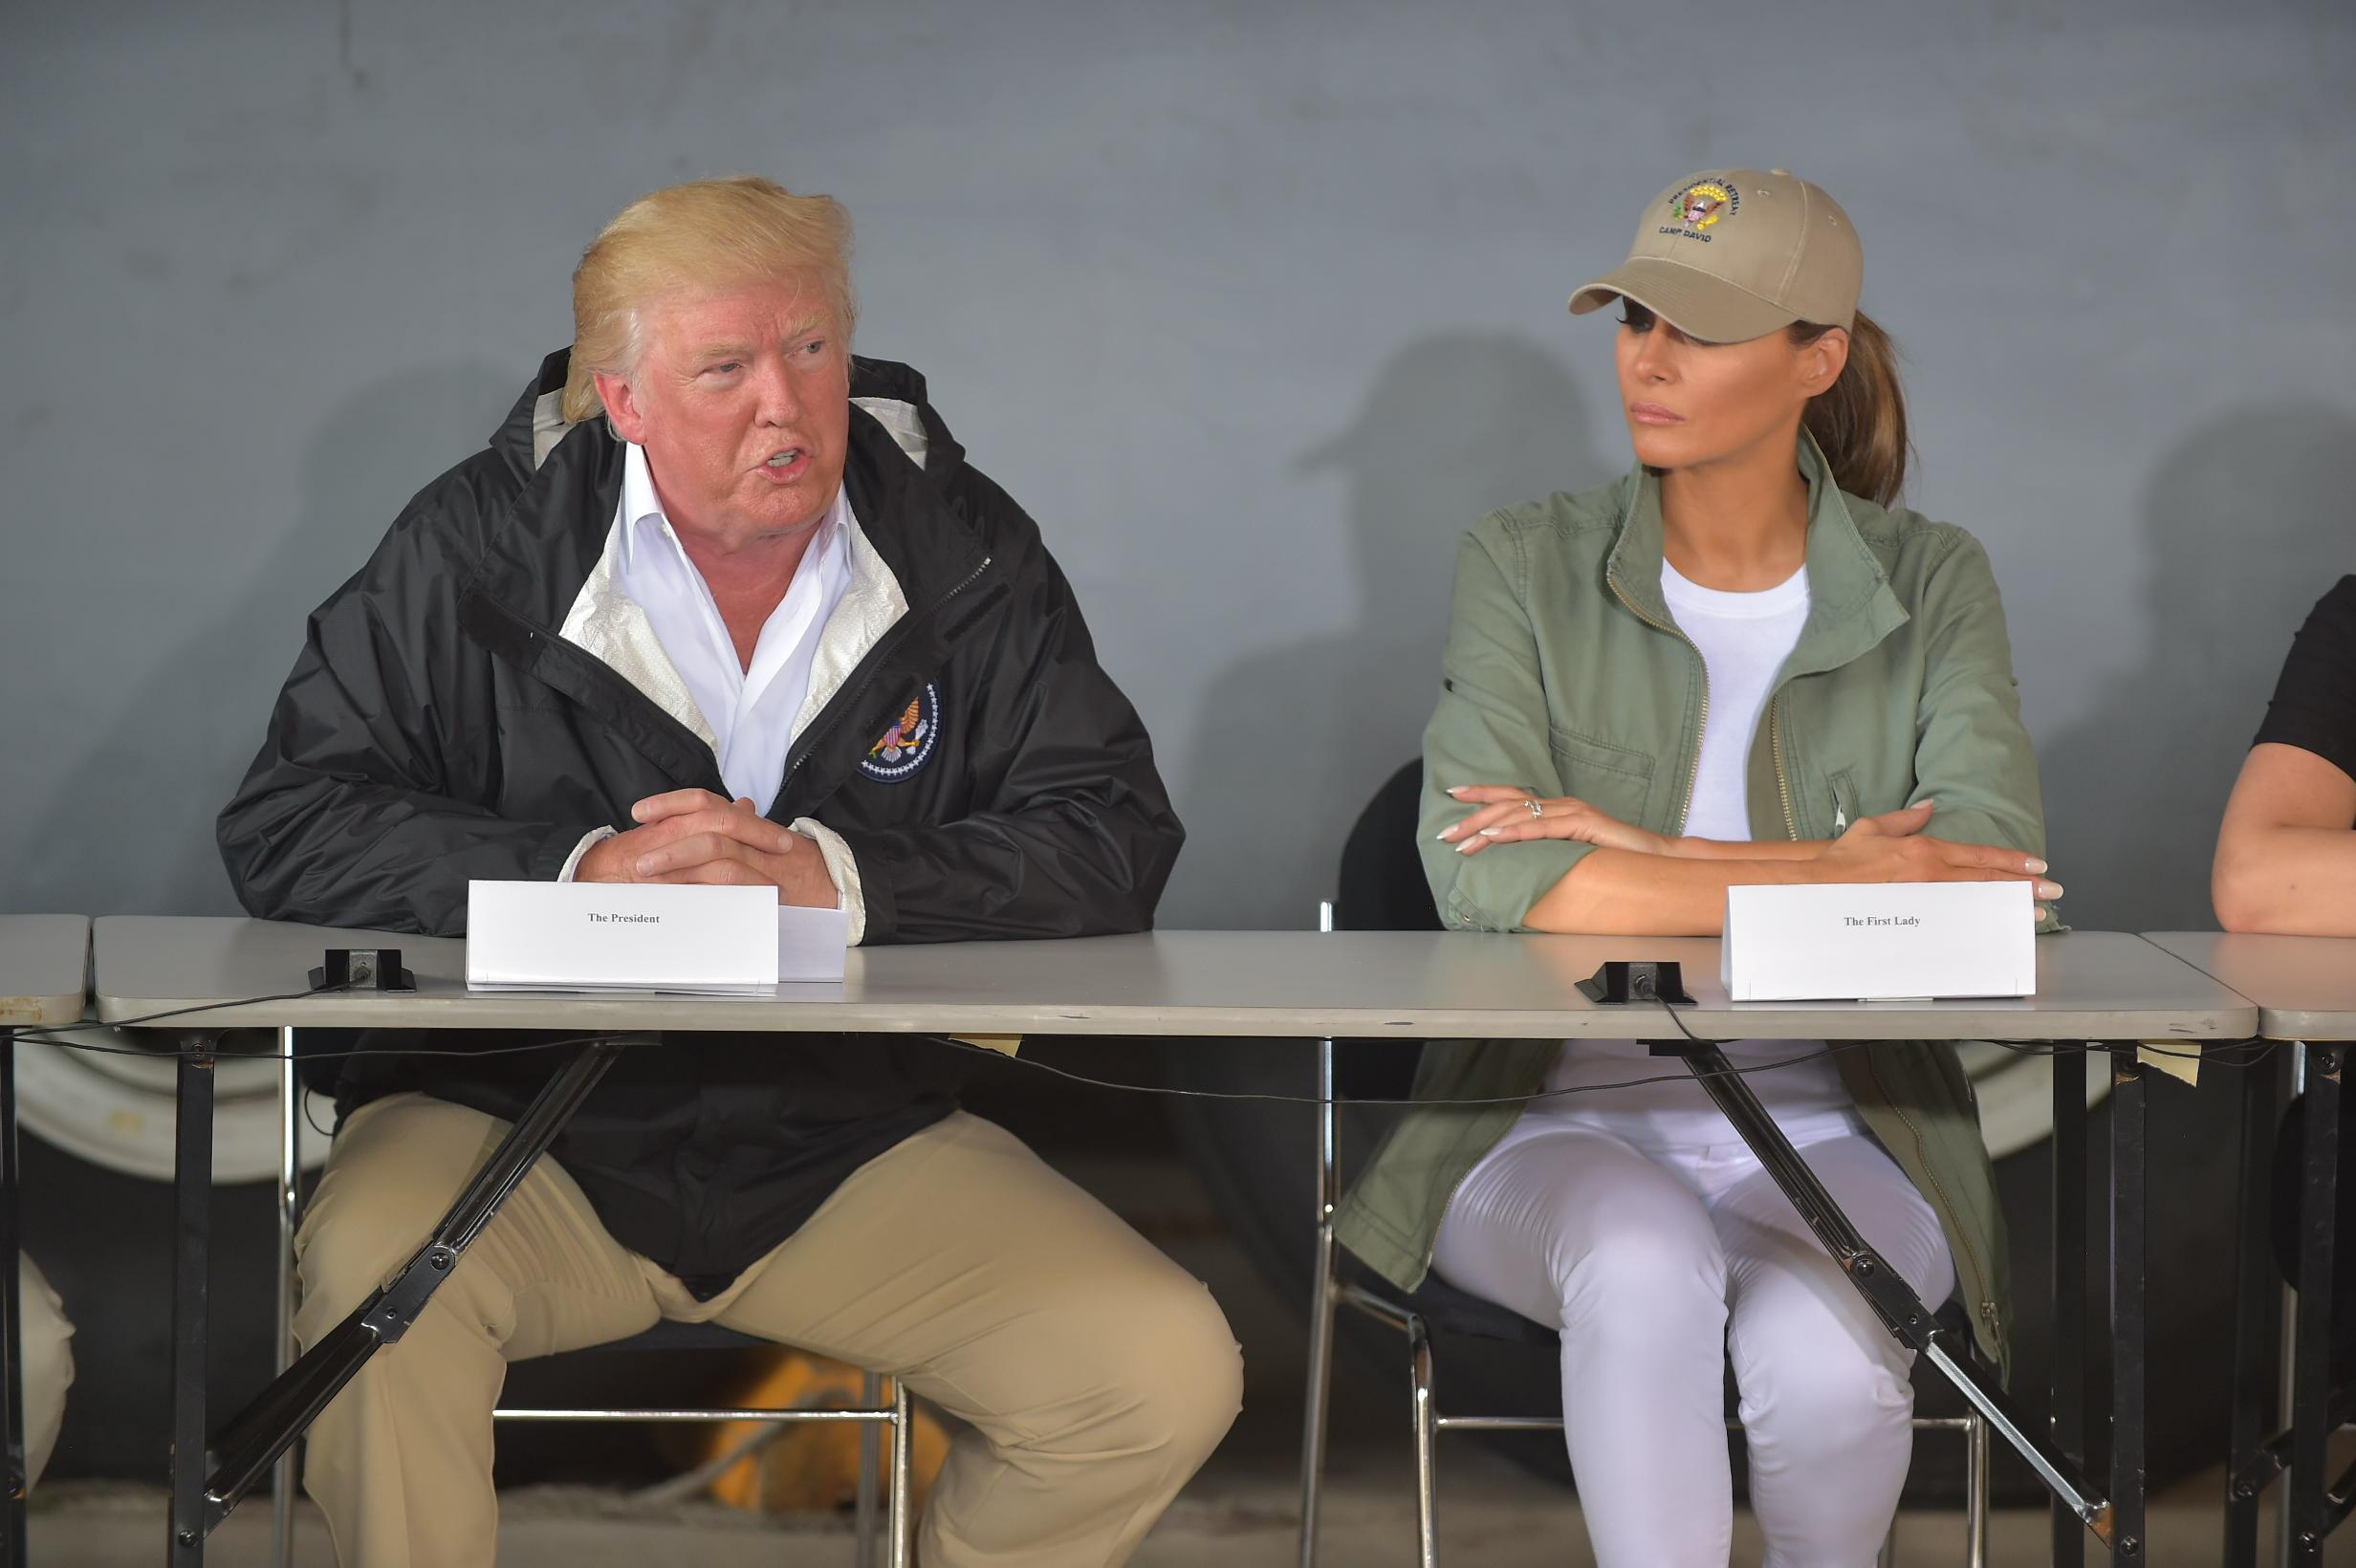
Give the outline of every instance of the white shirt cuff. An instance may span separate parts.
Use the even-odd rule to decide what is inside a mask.
[[[617,830],[609,826],[601,826],[587,833],[573,850],[556,878],[558,882],[570,882],[575,881],[578,863],[588,850],[597,843],[619,835]]]
[[[839,906],[847,913],[846,946],[858,947],[863,939],[865,913],[859,869],[853,852],[840,835],[813,818],[803,817],[791,822],[790,829],[812,839],[821,853],[830,876],[839,891]]]

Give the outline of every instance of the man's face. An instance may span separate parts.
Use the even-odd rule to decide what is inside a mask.
[[[729,552],[808,530],[824,517],[840,490],[847,446],[849,354],[826,290],[816,273],[797,272],[719,292],[675,294],[648,307],[639,362],[628,375],[596,377],[600,392],[619,433],[643,446],[666,515],[683,535]]]

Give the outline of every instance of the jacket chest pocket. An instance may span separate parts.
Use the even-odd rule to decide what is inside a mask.
[[[1910,767],[1900,764],[1882,766],[1855,763],[1820,772],[1803,783],[1811,795],[1800,816],[1803,838],[1819,836],[1837,837],[1862,818],[1900,810],[1907,804],[1915,785]]]
[[[1651,816],[1654,805],[1654,760],[1649,754],[1550,725],[1549,738],[1551,754],[1567,794],[1627,824],[1658,829]]]
[[[1828,782],[1832,812],[1831,835],[1838,838],[1866,813],[1861,805],[1852,769],[1841,769],[1831,773]]]

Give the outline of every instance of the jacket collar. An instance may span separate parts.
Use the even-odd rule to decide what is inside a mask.
[[[551,355],[491,441],[520,484],[460,594],[460,622],[468,634],[498,655],[582,703],[684,782],[718,788],[709,739],[670,705],[657,703],[630,677],[570,642],[558,631],[600,563],[622,490],[625,448],[600,417],[566,426],[553,414],[565,376],[566,354]],[[855,359],[844,485],[866,547],[859,563],[884,621],[936,609],[987,563],[987,554],[947,481],[963,465],[964,451],[926,402],[922,376],[903,365]],[[917,637],[893,639],[908,659],[938,659],[947,629],[925,624]],[[838,694],[853,671],[826,672]]]
[[[566,354],[551,355],[491,442],[516,473],[520,488],[476,565],[470,588],[535,629],[551,633],[560,626],[603,553],[622,492],[625,449],[601,418],[565,425],[553,412],[563,384]],[[905,365],[855,359],[844,480],[849,501],[879,560],[901,584],[906,604],[923,606],[971,574],[984,555],[978,537],[950,498],[949,477],[964,465],[964,451],[926,402],[923,378]]]
[[[1855,522],[1849,500],[1833,479],[1829,463],[1812,435],[1802,429],[1796,455],[1808,490],[1809,521],[1805,567],[1810,594],[1809,616],[1782,673],[1784,679],[1837,668],[1864,655],[1909,618]],[[1606,579],[1630,609],[1658,627],[1673,628],[1675,623],[1662,590],[1664,534],[1658,476],[1640,464],[1624,483],[1626,496],[1606,568]]]

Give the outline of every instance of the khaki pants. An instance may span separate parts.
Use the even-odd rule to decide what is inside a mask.
[[[69,1342],[75,1331],[64,1314],[62,1301],[30,1255],[20,1253],[19,1291],[21,1321],[18,1327],[24,1447],[28,1488],[38,1481],[51,1456],[61,1428],[67,1393],[74,1377],[74,1361]]]
[[[711,1301],[697,1302],[675,1278],[610,1238],[573,1179],[546,1157],[528,1175],[402,1340],[378,1354],[311,1428],[306,1476],[345,1568],[468,1568],[495,1560],[492,1416],[508,1361],[608,1342],[669,1318],[718,1323],[884,1373],[968,1423],[934,1487],[915,1542],[924,1568],[1080,1568],[1121,1563],[1224,1434],[1240,1407],[1241,1360],[1222,1314],[1205,1288],[1000,1127],[959,1112],[860,1167],[804,1226]],[[311,1346],[409,1257],[507,1127],[486,1115],[417,1094],[372,1101],[346,1120],[296,1243],[302,1294],[296,1338]]]

